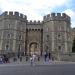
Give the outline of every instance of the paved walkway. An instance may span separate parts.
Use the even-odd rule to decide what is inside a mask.
[[[53,60],[55,61],[50,60],[49,62],[48,58],[46,62],[45,63],[44,58],[41,58],[40,61],[34,60],[36,61],[32,64],[35,65],[48,65],[61,64],[75,64],[75,62],[63,61],[59,61]],[[14,62],[12,57],[10,60],[10,63],[6,63],[5,65],[8,65],[6,64],[11,65],[30,65],[30,60],[26,61],[26,58],[24,57],[22,57],[22,61],[19,61],[21,60],[17,58],[17,61]],[[3,65],[4,65],[4,64],[3,63]]]

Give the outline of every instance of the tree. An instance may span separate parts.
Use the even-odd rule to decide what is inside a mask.
[[[73,41],[72,52],[75,53],[75,37]]]

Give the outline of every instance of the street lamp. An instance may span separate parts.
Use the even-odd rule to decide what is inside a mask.
[[[18,54],[18,59],[20,56],[20,45],[19,43]]]
[[[58,54],[58,59],[60,62],[60,56],[61,46],[58,46],[58,52],[57,50]]]

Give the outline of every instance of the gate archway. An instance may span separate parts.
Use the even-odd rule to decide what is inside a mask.
[[[29,47],[29,51],[30,55],[36,54],[40,53],[39,52],[38,46],[39,47],[38,43],[34,42],[30,43]]]

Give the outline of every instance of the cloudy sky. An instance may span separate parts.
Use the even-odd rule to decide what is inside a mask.
[[[63,13],[64,12],[70,16],[71,18],[71,26],[74,27],[75,27],[75,13],[74,15],[75,11],[75,3],[74,5],[75,1],[75,0],[0,0],[0,13],[4,12],[5,11],[17,11],[26,15],[27,15],[28,20],[42,20],[44,15],[46,15],[52,12],[58,13],[57,12]]]

